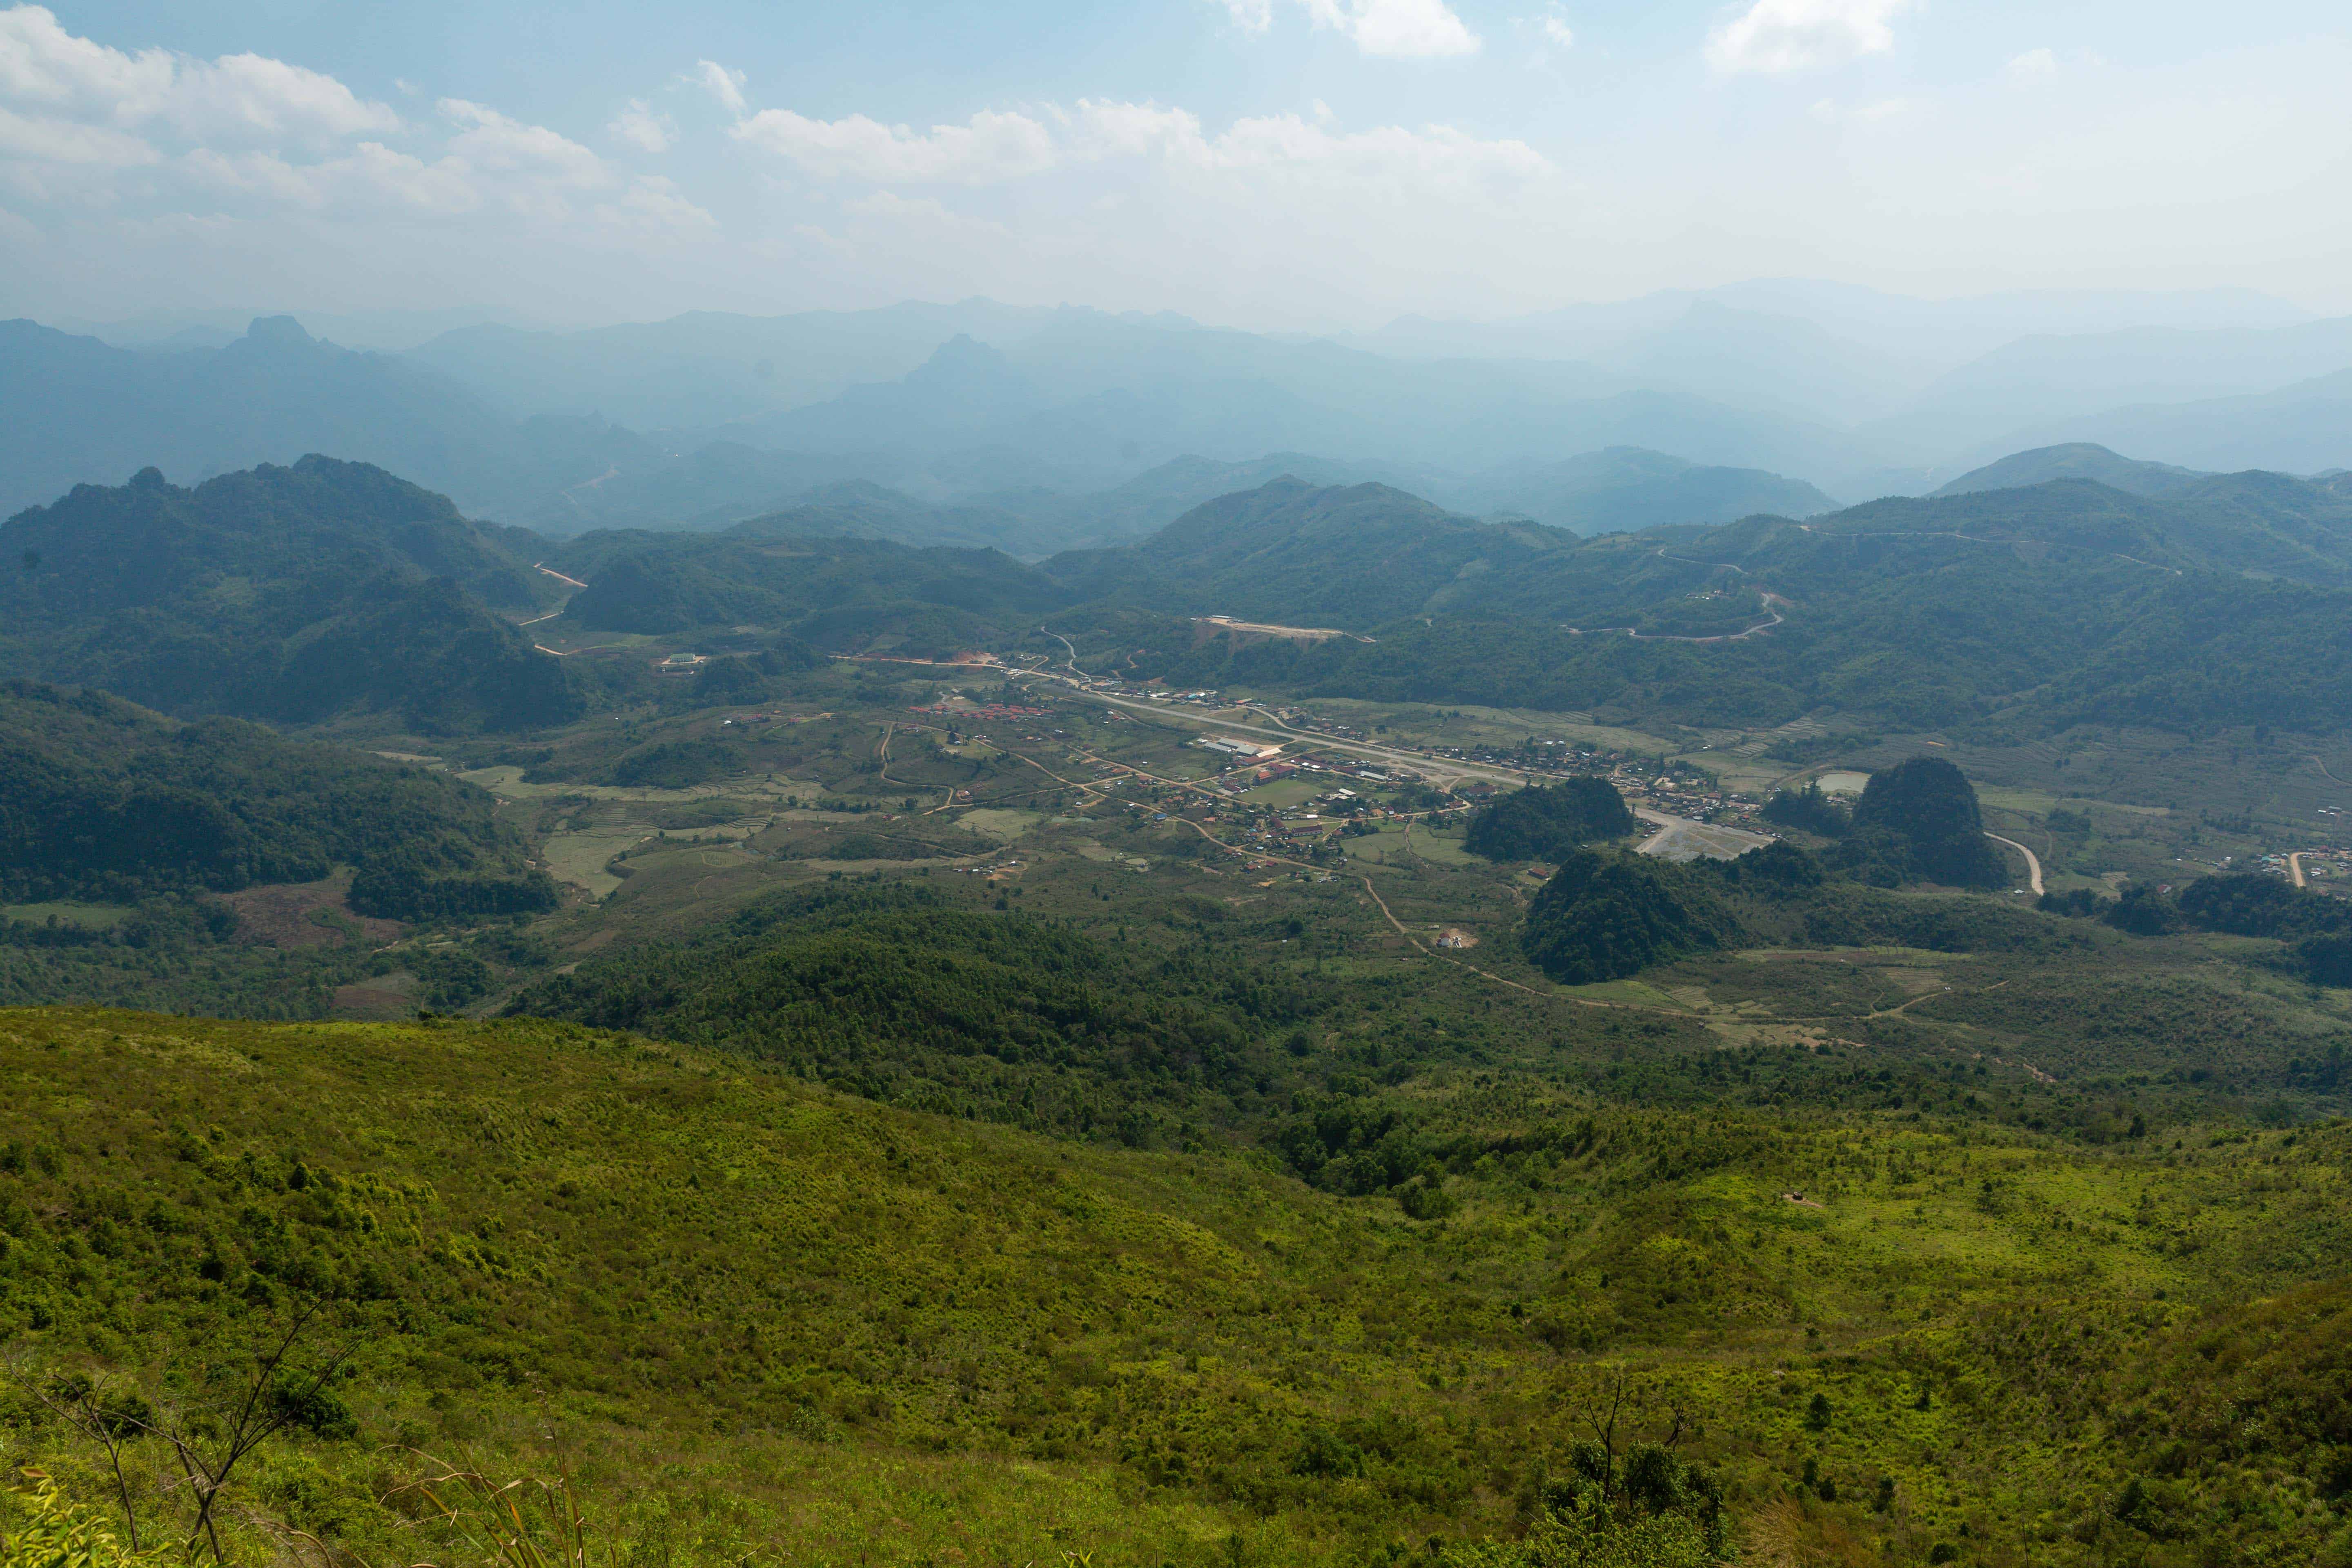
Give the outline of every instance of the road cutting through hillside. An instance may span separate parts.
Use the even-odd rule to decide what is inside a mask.
[[[2037,856],[2023,844],[1999,835],[1987,832],[1986,837],[2017,850],[2024,858],[2028,868],[2031,891],[2038,898],[2044,895],[2044,883],[2042,867]],[[2299,872],[2296,885],[2301,885]]]

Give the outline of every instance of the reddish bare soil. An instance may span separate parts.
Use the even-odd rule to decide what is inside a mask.
[[[238,938],[247,943],[297,949],[341,942],[345,936],[333,926],[312,919],[313,912],[324,910],[353,923],[371,945],[387,942],[399,936],[398,922],[354,915],[344,900],[350,881],[348,874],[340,875],[310,884],[257,886],[223,898],[239,915]]]

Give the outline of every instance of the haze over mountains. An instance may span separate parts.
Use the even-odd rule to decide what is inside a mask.
[[[995,545],[1026,557],[1139,537],[1204,500],[1286,472],[1327,482],[1380,480],[1474,516],[1518,517],[1581,533],[1820,511],[1881,494],[1926,493],[2002,457],[2035,447],[2096,443],[2135,462],[2206,471],[2318,472],[2352,464],[2352,321],[2321,320],[2255,293],[2034,294],[1929,302],[1815,283],[1762,282],[1475,326],[1410,319],[1346,340],[1292,338],[1207,328],[1182,318],[968,302],[759,318],[712,312],[567,332],[482,322],[436,333],[420,319],[404,352],[345,350],[276,316],[215,347],[142,326],[132,349],[18,321],[0,327],[0,509],[12,510],[156,465],[177,483],[311,453],[376,463],[451,498],[467,512],[563,535],[598,527],[714,529],[863,482],[905,498],[852,526],[915,542]],[[352,319],[363,337],[397,341],[384,321]]]

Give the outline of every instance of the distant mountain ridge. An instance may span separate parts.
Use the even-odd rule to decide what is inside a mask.
[[[2159,496],[2177,492],[2206,476],[2196,470],[2127,458],[2094,443],[2072,443],[2016,453],[1965,474],[1931,493],[1938,498],[1985,490],[2022,488],[2065,478],[2085,479],[2138,496]]]
[[[1761,512],[1802,517],[1835,510],[1840,503],[1812,485],[1763,470],[1701,465],[1637,447],[1615,447],[1549,464],[1504,470],[1438,488],[1446,500],[1475,510],[1517,512],[1535,521],[1584,534],[1683,524],[1717,525]]]
[[[264,318],[219,346],[131,351],[19,321],[0,327],[0,511],[156,466],[181,482],[312,452],[379,464],[455,498],[467,511],[565,533],[602,527],[722,527],[849,479],[879,483],[931,507],[981,508],[1011,521],[992,542],[1028,555],[1112,542],[1172,513],[1112,493],[1179,458],[1243,466],[1282,452],[1318,455],[1328,477],[1394,483],[1461,511],[1517,514],[1581,532],[1822,509],[1833,499],[1924,491],[2021,448],[2089,442],[2195,470],[2314,472],[2352,465],[2352,321],[2323,321],[2260,297],[2080,295],[1926,302],[1795,279],[1567,310],[1477,328],[1429,324],[1337,340],[1209,328],[1183,318],[967,301],[765,318],[709,312],[567,333],[470,324],[401,354],[358,353],[314,340],[290,318]],[[1535,472],[1622,447],[1743,476],[1647,476],[1639,493],[1590,495],[1589,476]]]
[[[0,516],[49,500],[82,483],[115,483],[151,467],[189,480],[317,453],[381,465],[480,510],[498,510],[654,455],[643,438],[593,419],[504,420],[458,383],[397,357],[343,350],[310,338],[291,317],[257,318],[244,337],[218,349],[139,353],[52,331],[27,321],[0,321]]]

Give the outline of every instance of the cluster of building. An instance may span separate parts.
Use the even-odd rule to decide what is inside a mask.
[[[1082,689],[1105,695],[1154,702],[1194,706],[1213,709],[1234,706],[1214,689],[1177,691],[1111,679],[1096,679],[1080,682]]]
[[[1263,762],[1278,755],[1285,748],[1282,742],[1268,742],[1231,736],[1211,735],[1193,742],[1205,750],[1246,762]]]
[[[909,708],[908,711],[919,713],[965,718],[1004,719],[1047,717],[1048,710],[1045,709],[998,703],[943,702]]]

